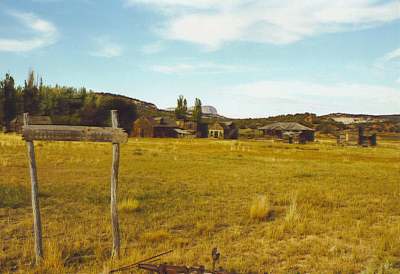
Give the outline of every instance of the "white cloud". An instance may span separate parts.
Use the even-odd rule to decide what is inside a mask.
[[[166,13],[167,20],[162,30],[163,35],[169,39],[185,41],[203,45],[212,50],[217,49],[226,43],[234,41],[249,41],[276,44],[288,44],[323,33],[343,32],[372,27],[392,21],[400,18],[399,2],[395,0],[384,1],[370,0],[317,0],[303,1],[281,0],[199,0],[195,1],[179,0],[125,0],[130,5],[144,5]]]
[[[23,25],[34,33],[34,36],[31,38],[0,38],[0,51],[19,52],[24,52],[33,50],[39,48],[45,47],[55,43],[58,37],[58,32],[56,27],[50,22],[40,18],[34,14],[30,13],[10,12],[9,14],[16,19]]]
[[[295,81],[261,81],[232,87],[224,88],[219,92],[228,97],[235,98],[236,103],[243,106],[240,108],[252,116],[262,116],[289,113],[314,112],[320,114],[336,112],[381,114],[398,113],[400,108],[400,89],[384,86],[346,83],[329,85]],[[235,115],[235,110],[239,107],[233,101],[231,113],[225,113],[231,115]],[[244,102],[247,102],[249,109],[245,109]]]
[[[398,48],[384,55],[382,59],[385,61],[391,61],[396,59],[400,59],[400,48]]]
[[[167,74],[173,74],[194,73],[205,73],[209,74],[224,73],[235,72],[247,70],[254,70],[254,68],[250,68],[246,67],[233,65],[217,64],[210,62],[206,62],[202,63],[192,64],[184,63],[169,65],[154,65],[150,67],[150,70],[156,72]]]
[[[110,58],[117,57],[122,55],[123,51],[122,47],[118,44],[114,42],[110,41],[111,40],[107,37],[101,37],[94,39],[96,45],[96,49],[94,51],[90,52],[90,55],[97,57]]]

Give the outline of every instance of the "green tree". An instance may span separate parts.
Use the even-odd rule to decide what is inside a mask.
[[[28,112],[31,114],[35,115],[39,114],[40,110],[40,99],[39,92],[38,83],[35,82],[35,77],[34,72],[33,70],[29,72],[28,78],[25,82],[23,92],[23,103],[24,101],[23,109],[24,107],[24,112]]]
[[[175,115],[177,119],[184,119],[186,118],[187,108],[187,102],[186,97],[185,99],[183,95],[180,95],[177,100],[177,106],[175,109]]]
[[[194,107],[192,114],[193,119],[195,122],[200,123],[202,118],[202,104],[200,99],[196,97]]]
[[[137,112],[136,105],[123,98],[112,96],[102,96],[98,104],[94,122],[98,126],[110,126],[111,121],[110,116],[110,110],[118,110],[119,126],[124,129],[129,133],[131,132],[133,124],[137,117]]]
[[[16,117],[16,92],[14,79],[8,74],[6,74],[6,76],[4,80],[0,82],[1,89],[3,92],[3,123],[7,131],[10,129],[10,121]]]

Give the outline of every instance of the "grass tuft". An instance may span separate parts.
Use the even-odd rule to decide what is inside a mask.
[[[129,198],[121,201],[118,206],[119,211],[124,212],[131,212],[138,211],[140,208],[140,202],[136,199]]]
[[[285,221],[289,223],[292,223],[298,220],[299,219],[299,215],[297,205],[297,195],[292,195],[289,208],[287,212],[286,211]]]
[[[29,188],[22,186],[16,186],[0,185],[0,208],[17,208],[26,206],[30,204]]]
[[[154,242],[159,242],[167,239],[171,236],[169,232],[165,230],[159,230],[155,231],[145,232],[142,237],[145,241]]]
[[[260,220],[267,220],[271,212],[270,202],[267,196],[265,195],[261,195],[256,198],[253,202],[250,209],[250,215],[251,219]]]

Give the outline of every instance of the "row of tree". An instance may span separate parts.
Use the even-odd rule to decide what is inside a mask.
[[[177,100],[177,105],[175,109],[175,115],[176,119],[181,120],[187,120],[188,110],[186,97],[185,99],[183,95],[180,95]],[[202,119],[202,104],[200,99],[196,97],[193,110],[191,112],[191,116],[192,120],[196,122],[201,123]]]
[[[95,93],[84,88],[77,89],[71,87],[51,86],[44,85],[41,78],[35,77],[35,73],[31,71],[23,86],[16,86],[13,77],[7,73],[4,78],[0,83],[0,124],[6,131],[10,129],[11,121],[18,115],[27,112],[31,115],[41,115],[50,116],[54,124],[84,125],[93,126],[109,126],[110,110],[115,109],[119,111],[120,126],[129,132],[131,131],[132,123],[137,117],[137,112],[136,105],[130,98],[108,95]]]

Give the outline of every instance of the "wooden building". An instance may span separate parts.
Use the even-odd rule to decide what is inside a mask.
[[[29,116],[29,124],[34,125],[51,125],[52,123],[50,116]],[[20,133],[22,132],[23,120],[23,115],[18,115],[17,117],[10,122],[10,127],[9,131],[14,132]]]
[[[358,145],[366,147],[371,146],[377,146],[377,135],[376,133],[369,135],[365,135],[365,131],[364,127],[360,126],[358,129],[358,135],[359,133],[358,140]]]
[[[133,137],[149,137],[147,138],[153,137],[154,133],[153,128],[154,123],[155,125],[155,120],[151,117],[139,117],[133,124],[131,135]]]
[[[191,132],[194,136],[192,137],[203,138],[207,138],[208,136],[208,125],[209,124],[200,122],[200,123],[192,121],[184,120],[177,120],[176,123],[180,129],[182,129]]]
[[[309,128],[305,126],[295,122],[277,122],[258,128],[263,132],[264,136],[272,137],[280,139],[286,139],[292,142],[297,139],[299,143],[312,142],[315,140],[315,133],[314,129]]]
[[[233,122],[216,122],[208,126],[208,135],[210,138],[231,139],[238,139],[239,134],[239,130]]]
[[[141,117],[135,121],[133,125],[131,136],[134,137],[162,138],[176,138],[182,136],[182,132],[178,133],[179,126],[175,123],[169,119],[164,117],[155,117],[157,118],[149,117]]]
[[[175,121],[167,117],[139,117],[133,124],[131,135],[133,137],[161,138],[204,138],[208,137],[208,125],[203,123],[198,123],[191,121],[179,120]]]

